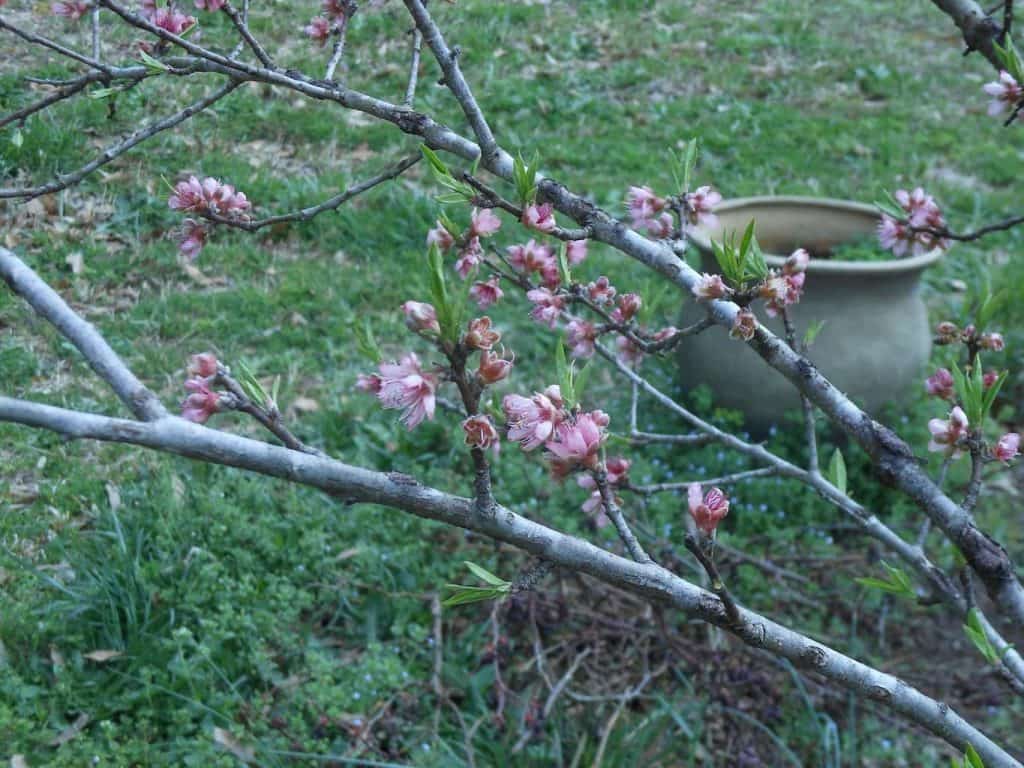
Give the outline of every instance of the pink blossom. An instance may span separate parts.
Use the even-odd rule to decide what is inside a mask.
[[[626,293],[619,297],[618,305],[612,314],[612,318],[615,322],[625,324],[632,320],[642,307],[642,299],[637,293]]]
[[[1005,340],[1001,333],[986,333],[981,336],[978,343],[980,347],[994,351],[1002,351],[1005,347]]]
[[[983,374],[983,388],[987,389],[994,385],[999,378],[1000,373],[996,371],[990,371]]]
[[[220,395],[210,389],[206,381],[200,378],[187,379],[184,385],[189,394],[182,403],[182,418],[202,425],[215,413],[219,410]]]
[[[156,10],[153,16],[152,21],[153,25],[166,31],[174,35],[180,35],[196,23],[195,17],[185,15],[176,9],[168,7],[163,7]]]
[[[323,0],[322,5],[322,12],[336,22],[344,22],[350,12],[351,0]]]
[[[303,28],[303,32],[314,42],[322,47],[328,40],[332,31],[332,26],[330,20],[323,16],[316,16],[307,26]]]
[[[988,107],[988,114],[993,117],[1001,114],[1017,104],[1024,95],[1024,91],[1012,75],[1005,71],[1000,71],[998,80],[987,83],[983,86],[984,92],[992,98]]]
[[[406,318],[406,324],[409,329],[418,333],[440,334],[440,329],[435,308],[431,304],[413,301],[406,301],[400,306]]]
[[[575,240],[567,242],[566,253],[566,260],[570,266],[576,266],[582,263],[585,259],[587,255],[587,240]]]
[[[508,440],[519,443],[524,451],[530,451],[538,447],[550,438],[556,426],[567,417],[562,408],[563,403],[559,387],[555,385],[548,388],[542,393],[536,393],[529,399],[516,394],[506,395],[502,402],[502,407],[505,413],[508,427]]]
[[[186,218],[177,233],[177,240],[180,252],[189,261],[195,260],[206,242],[208,233],[204,226],[192,218]]]
[[[414,353],[409,353],[397,363],[383,363],[379,364],[380,378],[380,387],[377,397],[385,409],[403,409],[401,420],[411,430],[420,424],[424,418],[433,419],[436,405],[435,391],[437,384],[436,377],[422,371],[419,360]]]
[[[609,488],[614,489],[628,482],[628,472],[631,462],[621,457],[608,458],[605,464],[606,470],[606,481]],[[588,473],[577,476],[577,482],[580,487],[591,491],[591,496],[582,504],[582,509],[585,513],[589,514],[602,507],[602,498],[593,475]],[[600,519],[603,515],[603,511],[595,521],[601,527]],[[621,505],[621,499],[615,497],[616,503]],[[603,524],[607,524],[607,518]]]
[[[501,355],[490,350],[484,350],[481,354],[477,374],[479,379],[483,384],[488,385],[493,384],[507,377],[513,365],[513,361],[504,359]]]
[[[521,273],[528,274],[535,272],[543,273],[552,268],[557,272],[557,267],[552,250],[546,245],[537,243],[532,239],[524,245],[517,245],[509,246],[506,250],[508,260],[512,267]]]
[[[599,449],[607,437],[605,430],[609,422],[608,416],[602,411],[597,410],[592,412],[581,414],[572,420],[563,420],[556,427],[554,436],[545,443],[555,476],[564,476],[572,469],[580,466],[590,469],[597,469],[599,465]]]
[[[760,295],[767,300],[766,307],[766,312],[771,318],[780,315],[784,307],[800,302],[806,275],[803,271],[789,275],[773,275],[763,284],[760,290]]]
[[[469,275],[474,272],[481,262],[483,251],[478,237],[472,236],[469,240],[459,252],[457,262],[456,260],[455,269],[462,279],[468,279]]]
[[[595,344],[597,337],[597,331],[593,324],[584,320],[573,319],[567,326],[567,343],[570,348],[570,355],[579,358],[588,358],[593,356],[595,352]]]
[[[465,435],[465,443],[473,447],[484,449],[498,446],[499,440],[499,433],[487,415],[473,415],[464,421],[462,425]]]
[[[218,361],[216,355],[210,352],[191,355],[186,371],[189,379],[198,378],[207,379],[217,374],[218,370]]]
[[[880,244],[899,258],[909,251],[914,255],[922,254],[936,248],[948,249],[950,243],[948,239],[938,237],[928,232],[913,230],[924,228],[938,230],[943,230],[946,224],[941,212],[933,197],[925,193],[921,187],[917,187],[913,191],[897,190],[893,196],[907,214],[905,222],[898,221],[887,215],[882,216],[878,231]]]
[[[549,289],[545,287],[540,287],[527,292],[527,298],[535,305],[530,314],[533,319],[546,325],[550,328],[554,328],[565,303],[565,297],[555,294]]]
[[[656,342],[662,342],[675,336],[679,332],[677,328],[673,326],[667,326],[654,334],[652,339]]]
[[[709,536],[713,535],[719,523],[729,513],[729,500],[719,488],[713,487],[706,495],[702,495],[702,489],[699,483],[691,483],[688,488],[688,503],[689,511],[697,526],[705,535]]]
[[[999,461],[1008,462],[1019,455],[1019,450],[1021,438],[1018,433],[1011,432],[1003,435],[998,441],[992,452],[993,457]]]
[[[786,275],[793,275],[805,272],[809,264],[810,255],[805,249],[801,248],[794,251],[787,259],[783,267],[783,273]]]
[[[532,204],[526,207],[523,211],[521,219],[522,224],[527,227],[541,232],[548,233],[552,232],[556,227],[553,211],[553,206],[549,203],[542,204]]]
[[[969,424],[966,415],[960,407],[956,405],[949,414],[948,422],[940,419],[931,419],[927,425],[932,437],[928,445],[928,450],[932,452],[943,452],[954,459],[959,457],[961,453],[959,446],[967,436]]]
[[[936,372],[927,378],[925,382],[926,391],[929,395],[948,400],[953,400],[955,394],[954,381],[951,372],[945,368],[939,368]]]
[[[656,196],[648,186],[630,186],[627,198],[627,204],[635,226],[653,218],[664,209],[666,202],[663,198]]]
[[[140,9],[139,14],[145,19],[152,22],[155,16],[157,8],[157,0],[141,0]]]
[[[615,287],[611,285],[607,277],[601,275],[597,280],[588,284],[586,288],[589,296],[591,300],[598,304],[606,304],[612,302],[616,293]]]
[[[692,292],[696,298],[703,300],[708,300],[719,299],[731,293],[731,289],[726,285],[721,275],[715,274],[703,273],[694,284],[692,287]]]
[[[194,0],[196,9],[211,11],[219,11],[225,4],[227,0]]]
[[[376,374],[358,374],[355,385],[358,390],[376,395],[380,392],[383,383],[381,377]]]
[[[69,0],[62,2],[54,2],[51,7],[51,11],[55,15],[63,17],[71,21],[77,21],[91,9],[91,4],[80,0]]]
[[[429,230],[426,241],[428,246],[436,244],[440,251],[444,252],[451,248],[454,244],[455,240],[453,236],[441,222],[437,221],[435,227]]]
[[[731,337],[748,341],[754,337],[758,325],[755,315],[748,309],[743,307],[736,315],[730,333]]]
[[[491,330],[491,321],[489,317],[485,316],[484,317],[473,319],[469,324],[468,330],[463,338],[463,342],[468,348],[478,350],[489,350],[500,341],[501,336],[499,332]]]
[[[626,365],[634,366],[639,365],[643,358],[644,353],[640,346],[639,346],[628,337],[624,335],[620,335],[616,339],[617,358]]]
[[[501,226],[501,221],[491,208],[479,209],[474,208],[471,214],[471,219],[470,232],[472,236],[487,237],[497,232]]]
[[[899,258],[905,255],[914,240],[914,233],[904,224],[883,213],[878,228],[878,236],[881,247],[886,250],[891,250],[894,255]]]
[[[469,291],[469,295],[477,304],[480,309],[484,310],[494,304],[502,298],[504,294],[503,290],[499,287],[500,276],[494,275],[486,281],[478,281],[473,284]]]
[[[543,285],[554,292],[560,286],[561,278],[558,266],[553,258],[542,269],[540,275]]]
[[[957,325],[949,321],[943,321],[936,326],[937,342],[945,344],[952,343],[959,340],[961,332]]]
[[[712,209],[722,201],[722,195],[709,186],[701,186],[693,192],[685,195],[683,200],[687,218],[691,225],[699,225],[708,228],[714,228],[718,222],[717,216],[712,213]]]
[[[208,177],[200,181],[194,176],[190,176],[188,180],[177,183],[168,201],[169,207],[173,210],[185,212],[207,213],[232,218],[244,219],[251,208],[251,204],[244,193],[236,191],[232,185],[223,183],[216,179]]]
[[[662,239],[670,237],[674,230],[674,221],[672,217],[669,213],[661,213],[656,217],[643,222],[650,236],[654,238]]]

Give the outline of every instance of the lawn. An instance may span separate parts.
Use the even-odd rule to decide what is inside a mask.
[[[234,470],[0,425],[0,759],[21,753],[29,766],[232,766],[249,749],[258,765],[568,766],[787,765],[909,766],[941,764],[949,749],[880,710],[694,624],[573,574],[550,575],[539,591],[501,604],[436,610],[444,584],[469,579],[463,561],[472,560],[511,580],[530,563],[512,549],[383,508],[354,504]],[[924,184],[958,230],[1016,213],[1020,134],[985,116],[987,64],[962,56],[956,28],[925,0],[726,3],[461,0],[433,8],[503,144],[541,157],[543,172],[619,213],[629,184],[669,188],[668,151],[700,138],[699,178],[729,196],[806,193],[871,202],[887,190]],[[472,469],[453,415],[409,432],[352,386],[372,366],[353,342],[356,325],[368,321],[389,356],[410,348],[398,305],[428,298],[423,241],[441,208],[425,165],[313,222],[246,233],[218,231],[193,267],[184,268],[167,233],[180,219],[167,208],[168,184],[187,172],[223,178],[247,193],[261,216],[316,203],[418,149],[412,138],[334,107],[248,84],[211,110],[105,167],[78,188],[24,205],[0,202],[0,237],[92,322],[169,406],[181,399],[186,358],[206,349],[280,383],[282,409],[299,438],[352,464],[405,472],[458,493],[469,493]],[[879,572],[877,547],[807,489],[773,478],[740,486],[721,532],[726,576],[741,602],[879,666],[983,721],[998,741],[1021,754],[1020,704],[993,711],[1007,696],[952,617],[863,591],[853,579]],[[83,98],[0,131],[0,176],[5,187],[75,168],[112,139],[194,97],[212,82],[200,75],[184,80],[152,79],[112,100]],[[6,290],[0,292],[0,393],[102,413],[125,414],[68,343]],[[1002,417],[1012,422],[1021,387],[1023,267],[1010,261],[1022,237],[1014,231],[956,249],[927,276],[927,299],[937,321],[961,311],[963,286],[987,277],[1011,291],[1004,318],[1011,380]],[[396,101],[404,91],[408,24],[400,3],[360,11],[349,30],[348,80],[355,87]],[[584,491],[550,482],[540,461],[507,449],[495,475],[502,502],[525,514],[617,548],[612,529],[593,530],[579,510]],[[507,301],[490,313],[520,357],[509,392],[543,388],[555,340],[527,317],[523,301]],[[254,29],[287,65],[319,72],[327,57],[298,33],[316,6],[254,5]],[[650,324],[674,322],[679,296],[636,265],[594,246],[584,269],[644,295]],[[709,446],[636,455],[636,479],[719,475],[748,467],[744,458]],[[697,575],[681,548],[681,500],[663,495],[635,510],[646,542],[684,575]],[[911,538],[921,523],[914,507],[872,480],[867,459],[845,446],[854,494]],[[15,53],[0,63],[0,114],[29,102],[24,74],[66,75],[62,65],[0,35]],[[1024,553],[1018,491],[1008,474],[979,504],[978,522],[1019,556]],[[595,366],[587,396],[623,428],[629,401],[606,367]],[[546,722],[535,721],[546,696],[534,648],[539,642],[549,674],[562,675],[580,652],[588,656]],[[461,129],[457,110],[426,61],[416,107]],[[889,419],[923,452],[927,419],[938,414],[922,393]],[[85,32],[10,0],[4,16],[83,45]],[[686,399],[723,426],[739,423],[699,390]],[[671,390],[676,359],[646,362],[652,380]],[[771,446],[799,457],[800,439],[786,421]],[[262,438],[255,424],[221,414],[218,427]],[[663,431],[681,427],[645,402],[640,417]],[[954,553],[933,535],[929,555],[947,565]],[[128,37],[111,38],[112,57],[128,60]],[[625,707],[615,698],[643,681],[644,689]],[[835,446],[822,426],[823,457]],[[203,34],[227,32],[219,17]]]

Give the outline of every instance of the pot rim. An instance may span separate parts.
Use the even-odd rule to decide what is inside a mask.
[[[936,248],[928,252],[907,258],[879,261],[859,261],[847,262],[812,259],[806,269],[811,273],[841,275],[893,275],[922,270],[938,261],[945,253],[942,249]],[[840,210],[867,215],[877,220],[881,220],[881,214],[874,206],[853,201],[831,198],[780,195],[776,196],[757,196],[727,199],[714,208],[715,213],[738,210],[751,206],[815,208],[830,210]],[[696,227],[689,232],[689,238],[704,254],[712,254],[711,239],[702,228]],[[781,268],[787,257],[764,253],[768,267]]]

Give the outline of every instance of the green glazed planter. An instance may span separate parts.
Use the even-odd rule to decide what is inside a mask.
[[[874,234],[881,216],[873,206],[840,200],[782,196],[731,199],[714,208],[719,221],[715,229],[696,229],[689,234],[691,242],[701,254],[702,271],[718,272],[710,242],[735,231],[738,238],[751,220],[756,220],[756,234],[770,268],[780,268],[790,252],[802,246],[812,253],[802,300],[792,308],[791,315],[800,340],[811,322],[825,323],[807,354],[825,376],[871,414],[886,404],[900,401],[915,387],[921,386],[921,376],[931,352],[931,335],[926,309],[918,291],[923,271],[942,257],[941,250],[899,260],[871,262],[836,262],[812,257]],[[781,421],[785,411],[799,407],[799,400],[792,385],[763,361],[750,347],[728,338],[724,329],[714,328],[680,343],[680,375],[685,388],[710,385],[717,405],[741,411],[752,434],[762,435]],[[784,333],[781,318],[768,318],[760,301],[753,305],[759,321],[781,337]],[[682,313],[683,325],[698,320],[704,313],[694,302],[687,302]]]

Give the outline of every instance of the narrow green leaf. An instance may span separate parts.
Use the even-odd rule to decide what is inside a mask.
[[[564,285],[569,286],[572,282],[570,269],[567,258],[567,243],[562,241],[559,248],[558,255],[558,265],[561,278]]]
[[[493,587],[478,587],[454,584],[446,584],[445,588],[452,590],[452,594],[442,602],[442,606],[451,607],[496,599],[504,596],[506,592]]]
[[[170,70],[170,67],[141,49],[139,53],[143,62],[148,69],[160,72],[166,72]]]
[[[968,744],[965,753],[965,763],[971,767],[969,768],[985,768],[984,764],[980,756],[972,745]]]
[[[840,450],[836,448],[829,465],[829,476],[830,482],[844,494],[847,494],[847,472],[844,458]]]
[[[470,561],[464,561],[464,563],[471,572],[483,581],[494,586],[506,586],[511,583],[504,580],[480,566]]]
[[[809,323],[809,324],[803,338],[803,344],[807,347],[811,346],[814,342],[827,323],[827,320],[816,320]]]
[[[421,145],[421,151],[430,164],[436,172],[444,176],[452,176],[444,163],[440,159],[438,155],[434,151],[424,144],[425,145]]]
[[[855,582],[865,587],[878,589],[885,592],[893,594],[904,594],[905,592],[902,586],[885,580],[874,577],[856,577]]]

